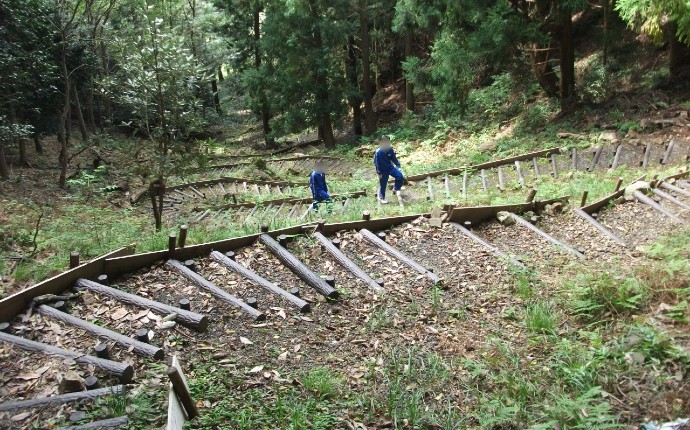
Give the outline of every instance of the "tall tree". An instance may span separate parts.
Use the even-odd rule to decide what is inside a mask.
[[[376,115],[373,108],[372,97],[371,61],[370,56],[370,45],[368,0],[358,0],[358,5],[360,32],[360,44],[362,63],[362,90],[364,102],[365,130],[367,135],[373,135],[376,131]]]
[[[690,77],[690,3],[686,1],[674,0],[617,0],[615,8],[629,25],[652,37],[657,42],[662,41],[666,33],[670,45],[669,65],[669,72],[672,80],[679,82]]]

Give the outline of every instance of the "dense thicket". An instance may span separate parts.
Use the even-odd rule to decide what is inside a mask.
[[[28,163],[24,143],[32,138],[38,152],[42,151],[41,136],[51,134],[60,141],[60,153],[48,154],[61,160],[60,184],[64,185],[70,157],[101,134],[119,130],[140,135],[150,151],[135,151],[134,157],[147,152],[151,181],[160,185],[193,140],[207,130],[209,122],[224,114],[218,91],[220,81],[227,80],[262,124],[266,145],[273,146],[277,137],[313,127],[329,148],[335,145],[334,131],[347,119],[356,135],[376,133],[377,119],[372,100],[381,88],[395,86],[407,110],[456,119],[468,114],[473,90],[510,81],[514,89],[538,88],[547,96],[559,100],[563,111],[575,110],[582,98],[575,68],[578,42],[593,31],[601,35],[598,48],[604,73],[610,61],[610,41],[624,34],[626,26],[669,48],[669,77],[677,83],[690,75],[690,4],[673,0],[459,0],[164,0],[2,0],[0,8],[0,176],[10,176],[4,152],[9,147],[17,164]]]

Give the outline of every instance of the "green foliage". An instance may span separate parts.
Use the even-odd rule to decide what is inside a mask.
[[[537,334],[555,334],[557,326],[559,322],[559,316],[552,303],[544,301],[538,301],[527,306],[526,311],[525,324],[528,331],[529,332]]]
[[[596,321],[608,314],[621,315],[633,313],[641,309],[647,302],[651,296],[649,286],[635,278],[630,277],[622,279],[608,273],[588,273],[580,275],[573,283],[566,286],[573,294],[573,299],[570,305],[573,314],[588,319]]]
[[[608,402],[604,401],[604,391],[598,387],[594,387],[572,398],[564,393],[551,393],[551,399],[546,404],[545,408],[538,419],[541,423],[529,427],[530,430],[545,430],[557,428],[565,430],[584,429],[612,429],[623,428]]]
[[[338,395],[339,392],[343,383],[343,378],[327,368],[322,367],[320,368],[316,368],[311,370],[303,376],[301,381],[305,388],[313,393],[318,397],[324,399],[332,398]]]
[[[663,37],[664,26],[669,19],[677,24],[677,32],[676,36],[682,41],[690,44],[690,5],[687,1],[667,0],[620,0],[616,2],[616,9],[622,17],[629,25],[640,29],[640,31],[652,37],[655,41],[660,42]]]

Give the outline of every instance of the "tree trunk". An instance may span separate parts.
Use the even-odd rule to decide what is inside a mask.
[[[560,77],[560,103],[562,112],[569,112],[573,107],[575,100],[575,56],[572,29],[572,15],[570,11],[561,9],[560,14],[561,25],[560,42],[560,66],[561,70]]]
[[[357,65],[357,58],[354,43],[354,38],[352,35],[348,40],[348,54],[346,60],[346,69],[349,81],[353,91],[359,88],[358,84]],[[352,108],[353,114],[353,127],[355,136],[360,136],[363,134],[362,129],[361,106],[362,100],[361,95],[357,94],[352,96],[348,100]]]
[[[333,130],[332,121],[329,110],[329,106],[328,80],[326,74],[321,70],[317,68],[315,80],[316,82],[315,96],[317,115],[317,121],[323,134],[322,138],[326,148],[330,149],[335,148],[335,140]],[[321,51],[323,47],[322,35],[319,27],[315,25],[313,35],[314,47],[317,52]],[[319,21],[318,12],[316,7],[312,4],[312,11],[314,22]]]
[[[404,52],[406,61],[412,56],[414,39],[414,31],[412,26],[409,24],[405,31],[404,38]],[[412,83],[407,79],[405,79],[405,93],[406,107],[407,111],[414,112],[415,110],[414,88]]]
[[[93,83],[92,82],[87,93],[86,106],[88,125],[92,133],[96,133],[96,127],[94,109]]]
[[[151,200],[153,216],[154,216],[155,224],[156,231],[160,231],[162,227],[163,203],[163,197],[165,193],[165,188],[162,179],[160,179],[150,184],[149,189],[149,195]]]
[[[79,128],[82,138],[85,142],[88,138],[88,134],[85,121],[81,107],[81,104],[79,98],[78,90],[76,85],[72,85],[74,100],[75,109]]]
[[[20,138],[18,141],[19,151],[19,165],[24,166],[28,165],[28,161],[26,151],[26,142],[24,138]]]
[[[270,122],[271,116],[267,99],[264,89],[260,90],[260,112],[265,143],[267,148],[275,148],[275,141],[271,135],[271,127]],[[262,9],[256,8],[253,15],[254,47],[254,54],[255,68],[257,72],[260,70],[262,61],[260,49],[261,29],[260,13]]]
[[[219,66],[218,69],[217,73],[218,77],[218,82],[223,82],[225,78],[224,77],[222,69],[222,66]]]
[[[38,132],[35,131],[33,135],[33,139],[35,148],[36,153],[42,154],[43,152],[43,147]]]
[[[671,82],[679,82],[688,78],[690,78],[690,46],[680,41],[677,36],[677,25],[673,23],[669,25],[670,45],[669,69]]]
[[[371,62],[370,57],[369,19],[368,15],[367,0],[359,0],[360,38],[360,46],[362,58],[362,85],[364,98],[365,130],[366,135],[373,135],[376,131],[376,118],[372,102]]]
[[[5,179],[3,180],[8,180],[10,176],[9,168],[7,164],[4,149],[4,145],[0,144],[0,178]]]
[[[218,115],[221,115],[222,113],[219,95],[219,92],[217,83],[216,79],[212,79],[211,82],[212,92],[213,90],[214,103],[215,109]]]
[[[535,43],[530,46],[530,56],[532,64],[532,68],[538,83],[547,96],[552,97],[559,97],[559,85],[558,78],[550,62],[550,58],[551,46],[543,47],[536,43]]]
[[[67,68],[66,47],[66,41],[63,35],[61,51],[61,56],[60,63],[63,81],[63,105],[59,123],[58,134],[58,139],[61,147],[59,160],[61,167],[59,181],[59,187],[65,187],[69,159],[67,151],[69,138],[70,91],[71,93],[69,75]]]

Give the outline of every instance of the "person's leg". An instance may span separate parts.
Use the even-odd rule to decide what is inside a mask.
[[[380,187],[379,189],[379,193],[378,197],[382,198],[380,199],[385,199],[387,185],[388,185],[389,174],[387,173],[382,173],[379,183]]]
[[[312,204],[312,211],[313,209],[316,213],[318,210],[319,202],[318,200],[314,200]]]
[[[396,168],[392,168],[390,174],[395,180],[394,187],[394,191],[400,191],[404,183],[404,177],[401,171]]]

